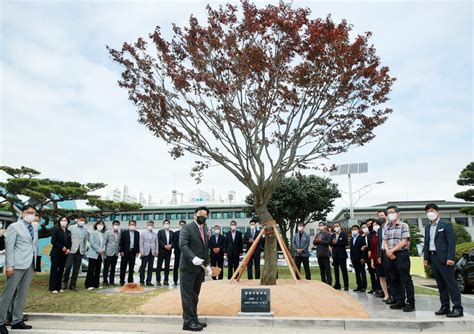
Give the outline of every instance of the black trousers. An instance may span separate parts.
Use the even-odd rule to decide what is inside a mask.
[[[114,283],[115,279],[115,275],[117,260],[118,259],[117,255],[113,255],[115,256],[107,256],[104,261],[103,274],[103,283],[115,284]]]
[[[65,254],[59,254],[61,255],[51,257],[51,265],[49,281],[49,291],[57,291],[61,290],[61,284],[67,257]]]
[[[234,272],[238,268],[239,264],[239,254],[235,255],[229,255],[228,253],[227,257],[228,263],[228,279],[231,279]]]
[[[145,270],[147,269],[146,283],[151,283],[152,279],[153,271],[154,260],[155,258],[152,254],[152,252],[148,253],[150,254],[141,257],[141,264],[139,270],[140,279],[140,283],[144,283],[145,281]]]
[[[330,285],[332,285],[332,277],[330,263],[329,257],[317,257],[320,270],[321,280],[321,281]]]
[[[335,277],[335,287],[337,288],[341,288],[339,271],[341,271],[344,284],[344,288],[349,288],[349,282],[347,268],[347,259],[345,258],[333,258],[333,262]]]
[[[176,252],[175,250],[174,256],[175,254],[174,260],[173,277],[174,284],[176,285],[178,281],[179,266],[180,260],[180,252]]]
[[[134,251],[130,251],[123,254],[125,255],[121,257],[120,272],[120,284],[125,284],[125,276],[127,269],[127,265],[128,267],[128,283],[133,283],[134,265],[135,267],[136,254]]]
[[[370,262],[367,262],[367,265],[370,277],[371,283],[371,289],[375,291],[377,291],[381,290],[381,288],[378,276],[376,274],[376,269],[371,266]]]
[[[360,260],[353,260],[352,263],[355,271],[357,287],[359,289],[366,289],[367,287],[367,279],[366,275],[365,264],[360,263]]]
[[[211,252],[210,261],[210,265],[216,267],[218,267],[222,269],[218,277],[212,276],[212,279],[215,280],[222,280],[223,278],[223,274],[224,258],[223,254],[219,255],[218,253],[217,255],[212,253]]]
[[[463,311],[463,308],[461,302],[461,295],[454,273],[454,266],[447,266],[446,263],[441,262],[436,254],[430,254],[430,262],[432,269],[439,291],[440,302],[442,307],[450,308],[450,299],[453,304],[453,308],[458,310]]]
[[[163,262],[164,262],[165,266],[164,271],[164,283],[168,283],[169,279],[169,271],[170,267],[171,253],[167,253],[163,254],[161,251],[158,256],[157,278],[157,283],[161,282],[161,274]]]
[[[91,287],[95,288],[99,288],[100,284],[100,276],[102,261],[102,257],[99,255],[97,259],[91,258],[89,258],[89,262],[88,267],[87,274],[85,282],[85,287],[87,288]]]
[[[389,270],[389,260],[386,255],[384,251],[381,258],[383,269],[385,273],[386,282],[387,284],[387,288],[389,296],[393,298],[392,290],[391,285],[390,275]]]
[[[396,259],[392,260],[389,260],[388,267],[389,265],[389,272],[391,283],[392,291],[394,299],[398,304],[405,304],[405,297],[406,299],[406,303],[413,305],[415,304],[414,287],[412,279],[410,273],[410,262],[409,255],[407,250],[402,250],[395,253]]]
[[[195,272],[191,272],[180,270],[180,289],[183,312],[183,320],[185,324],[189,323],[189,322],[198,320],[197,312],[197,308],[201,286],[204,280],[204,271],[202,270]]]
[[[309,257],[297,256],[295,256],[295,263],[299,272],[300,271],[301,274],[301,264],[303,264],[304,269],[305,273],[305,277],[307,280],[311,280],[311,274],[309,264]]]
[[[67,286],[69,281],[69,288],[70,287],[76,287],[78,275],[79,275],[79,272],[82,267],[82,261],[83,255],[81,255],[79,250],[75,253],[69,253],[67,256],[65,267],[65,271],[63,281],[64,285]],[[72,277],[71,274],[71,268],[72,270]]]
[[[260,279],[260,254],[256,255],[255,253],[250,260],[247,266],[247,275],[248,279],[253,279],[253,267],[255,267],[255,279]]]

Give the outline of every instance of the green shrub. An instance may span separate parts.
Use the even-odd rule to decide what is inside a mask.
[[[456,235],[456,243],[457,245],[469,242],[473,241],[472,240],[470,233],[467,230],[463,225],[455,223],[452,222],[453,227]]]
[[[473,247],[474,249],[474,242],[468,242],[464,243],[456,245],[456,262],[461,258],[463,254],[468,254]]]

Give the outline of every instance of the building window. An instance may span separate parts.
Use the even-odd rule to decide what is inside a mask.
[[[233,212],[222,212],[222,218],[225,219],[232,219],[233,217]]]
[[[428,218],[422,218],[422,225],[425,226],[431,223]]]
[[[122,214],[121,216],[121,220],[123,221],[127,221],[131,220],[131,215],[129,214]]]
[[[176,213],[166,213],[166,219],[170,220],[174,220],[178,219],[176,217]]]
[[[148,221],[153,219],[152,216],[152,214],[143,214],[143,220]]]
[[[314,236],[315,234],[315,229],[310,229],[309,232],[310,232],[310,236]]]
[[[157,221],[162,221],[164,218],[164,214],[162,213],[157,213],[159,214],[154,214],[154,220]]]
[[[176,219],[181,220],[187,219],[186,218],[186,213],[177,213],[176,215]]]
[[[235,212],[235,218],[238,219],[245,219],[247,215],[246,214],[245,212],[241,211],[237,212]]]
[[[110,220],[113,220],[111,221],[116,220],[120,220],[120,216],[119,214],[115,214],[110,216]]]
[[[404,220],[410,225],[414,225],[417,226],[418,224],[418,219],[414,218],[408,218]]]
[[[188,219],[193,220],[194,218],[194,213],[188,213]]]
[[[222,219],[222,212],[212,212],[211,215],[211,219]]]
[[[89,217],[88,220],[90,222],[95,222],[99,219],[96,217]]]
[[[456,217],[454,218],[456,223],[464,226],[468,226],[468,221],[467,217]]]
[[[142,219],[142,215],[140,214],[134,214],[132,215],[132,219],[133,219],[137,221],[141,221]]]

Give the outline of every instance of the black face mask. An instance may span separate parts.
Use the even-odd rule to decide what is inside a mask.
[[[378,220],[379,223],[381,224],[385,223],[385,218],[381,217],[379,217]]]
[[[201,225],[203,225],[206,221],[206,217],[202,216],[198,216],[196,219],[197,223]]]

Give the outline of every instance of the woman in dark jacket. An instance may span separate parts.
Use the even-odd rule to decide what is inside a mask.
[[[51,240],[52,248],[50,253],[51,261],[51,265],[49,285],[49,290],[53,293],[64,292],[61,288],[61,284],[65,266],[67,255],[70,251],[71,245],[71,234],[67,227],[69,223],[69,219],[66,217],[62,217],[59,222],[59,224],[53,227]]]

